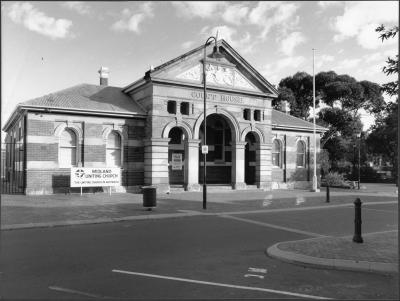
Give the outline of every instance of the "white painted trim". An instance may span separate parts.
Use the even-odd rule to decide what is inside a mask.
[[[38,169],[38,170],[47,169],[58,169],[59,167],[58,162],[52,161],[27,161],[27,170]]]

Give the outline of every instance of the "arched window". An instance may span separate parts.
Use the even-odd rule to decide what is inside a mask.
[[[273,142],[272,151],[272,165],[275,167],[281,167],[281,144],[279,140],[275,139]]]
[[[107,139],[106,150],[106,162],[108,167],[120,167],[121,165],[121,137],[117,132],[113,131],[108,135]]]
[[[66,128],[61,134],[60,138],[59,149],[59,166],[65,168],[74,167],[72,166],[77,166],[77,138],[75,132],[70,129]]]
[[[305,167],[305,143],[302,141],[298,141],[297,144],[296,159],[296,163],[297,167]]]

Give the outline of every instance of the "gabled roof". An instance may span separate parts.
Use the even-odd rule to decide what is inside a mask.
[[[313,131],[314,125],[313,123],[304,120],[294,116],[289,115],[274,109],[272,109],[271,116],[272,129],[285,129],[300,130]],[[322,133],[328,130],[327,128],[316,125],[316,131]]]
[[[121,88],[117,87],[105,86],[86,84],[81,84],[57,92],[48,94],[40,97],[23,102],[18,104],[17,107],[5,125],[4,130],[8,127],[14,116],[20,111],[24,109],[41,110],[59,112],[57,111],[91,114],[106,114],[130,116],[143,116],[147,114],[133,99],[123,92]]]
[[[179,73],[175,72],[180,72],[193,70],[193,67],[198,67],[198,64],[203,62],[204,49],[204,45],[202,45],[181,55],[146,72],[145,76],[123,88],[123,92],[129,92],[145,84],[150,81],[178,84],[184,84],[196,87],[202,87],[202,80],[200,79],[197,83],[193,81],[190,83],[179,80]],[[206,61],[207,63],[236,68],[236,74],[243,75],[246,79],[251,81],[259,87],[263,91],[253,93],[256,94],[277,98],[278,92],[275,87],[271,84],[228,44],[225,40],[222,39],[217,42],[222,58],[218,60],[211,58],[211,55],[214,49],[214,43],[209,44],[206,48]],[[212,86],[212,82],[207,85],[209,89],[223,90],[228,88]],[[251,91],[238,91],[239,92],[246,92],[251,93]],[[229,90],[234,91],[234,87]]]

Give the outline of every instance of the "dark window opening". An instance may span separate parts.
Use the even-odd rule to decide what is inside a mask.
[[[168,113],[172,114],[176,114],[176,101],[168,101],[167,105],[167,109]]]
[[[243,118],[246,120],[251,120],[251,113],[250,109],[244,109],[243,114]]]
[[[189,115],[189,103],[187,102],[182,102],[180,106],[180,111],[182,115]]]
[[[254,113],[254,120],[257,121],[261,121],[261,111],[259,110],[255,110]]]

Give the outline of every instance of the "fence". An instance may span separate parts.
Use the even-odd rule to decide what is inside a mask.
[[[1,144],[1,194],[23,194],[24,192],[25,185],[24,150],[23,143],[15,142],[7,142]]]

